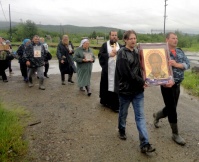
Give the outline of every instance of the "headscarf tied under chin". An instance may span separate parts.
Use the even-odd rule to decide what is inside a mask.
[[[30,41],[30,39],[24,39],[23,41],[23,45],[27,45],[25,44]]]
[[[87,39],[83,39],[81,42],[79,47],[83,47],[82,46],[86,41],[90,41]]]

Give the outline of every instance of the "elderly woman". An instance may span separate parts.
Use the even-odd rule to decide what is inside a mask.
[[[73,60],[74,49],[72,44],[69,40],[69,39],[68,35],[63,35],[62,38],[61,42],[58,44],[57,51],[57,57],[59,61],[59,67],[61,74],[62,85],[65,85],[65,74],[68,74],[68,82],[73,84],[74,82],[72,80],[73,73],[76,73],[76,67]]]
[[[84,87],[85,87],[87,91],[87,95],[90,96],[91,94],[90,82],[92,70],[92,65],[95,60],[95,57],[92,52],[90,48],[89,47],[89,40],[87,39],[83,39],[81,42],[80,46],[75,50],[74,59],[76,61],[77,65],[77,72],[78,86],[79,86],[81,91],[84,91]]]
[[[31,43],[31,40],[29,39],[24,39],[22,45],[21,44],[16,52],[17,53],[20,66],[21,73],[23,77],[25,82],[29,82],[28,81],[27,66],[25,60],[23,59],[26,47]]]

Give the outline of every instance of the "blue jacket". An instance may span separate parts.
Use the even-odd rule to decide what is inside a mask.
[[[188,59],[184,53],[180,48],[176,48],[176,57],[171,53],[170,52],[170,57],[171,59],[176,61],[177,63],[181,63],[184,67],[184,69],[177,68],[172,66],[174,81],[177,83],[179,83],[183,81],[184,77],[184,71],[190,68],[190,64]]]

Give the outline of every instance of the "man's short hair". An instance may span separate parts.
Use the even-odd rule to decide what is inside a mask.
[[[38,37],[40,37],[38,35],[34,35],[33,38]]]
[[[109,36],[110,36],[112,32],[118,32],[116,30],[112,30],[109,32]]]
[[[173,32],[168,32],[166,35],[166,37],[168,40],[171,34],[175,35],[177,34]]]
[[[127,30],[129,31],[125,31],[123,35],[123,40],[125,40],[129,39],[130,35],[133,34],[137,37],[137,35],[135,31],[133,30]]]

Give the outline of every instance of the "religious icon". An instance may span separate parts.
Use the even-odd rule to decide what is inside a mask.
[[[144,78],[147,84],[148,83],[150,85],[160,85],[168,83],[169,80],[174,78],[173,77],[172,70],[168,63],[169,58],[170,60],[168,47],[166,43],[155,44],[151,43],[152,44],[145,43],[147,44],[141,43],[139,46],[141,62],[143,70]]]
[[[34,57],[41,57],[41,46],[34,46],[34,51],[33,49],[34,53]]]
[[[8,45],[6,45],[0,44],[0,51],[7,50],[5,51],[9,51],[10,50],[10,46]]]
[[[92,61],[92,53],[88,52],[83,52],[84,56],[85,59],[90,61],[91,59]]]

